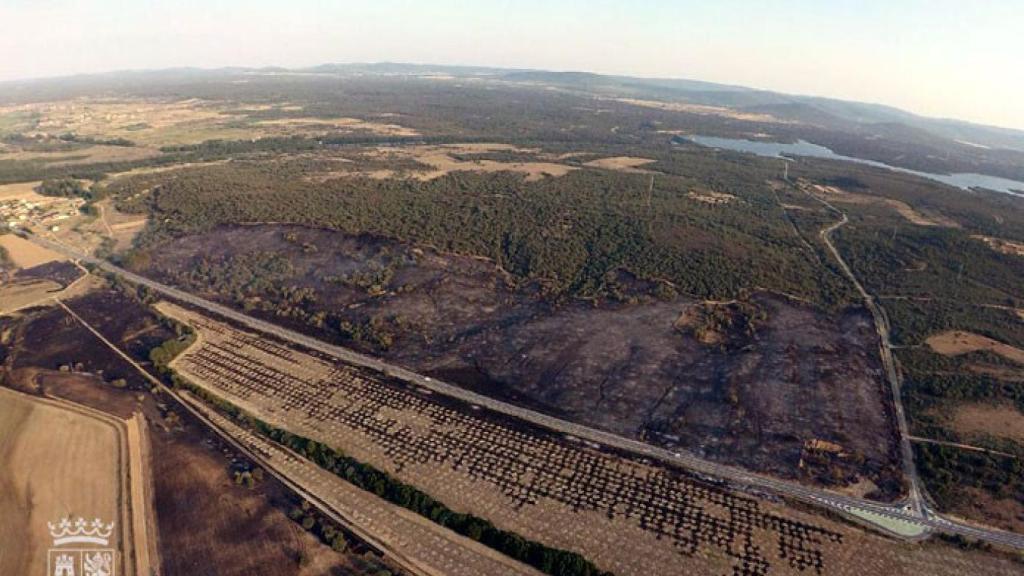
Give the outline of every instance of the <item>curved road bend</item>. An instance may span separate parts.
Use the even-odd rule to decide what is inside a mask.
[[[235,310],[125,270],[104,260],[82,254],[63,245],[35,235],[27,235],[27,239],[70,258],[91,264],[103,270],[167,296],[229,319],[245,326],[329,355],[358,366],[362,366],[422,387],[577,438],[609,446],[687,469],[711,479],[723,479],[741,487],[773,493],[831,509],[844,515],[859,510],[920,526],[926,530],[937,530],[1024,550],[1024,535],[947,520],[924,508],[920,510],[908,509],[906,505],[889,505],[778,479],[702,459],[687,452],[674,452],[638,441],[563,420],[487,397],[410,371],[247,315]]]

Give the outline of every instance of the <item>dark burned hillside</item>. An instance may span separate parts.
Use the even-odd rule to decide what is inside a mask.
[[[946,327],[970,329],[1014,344],[1013,310],[1019,300],[1020,258],[993,250],[978,238],[1024,240],[1024,217],[1013,199],[981,192],[967,193],[912,177],[861,166],[805,159],[790,165],[790,182],[780,181],[781,161],[669,143],[677,130],[779,133],[780,127],[562,94],[531,95],[524,87],[500,91],[491,102],[472,89],[440,105],[451,89],[432,85],[423,94],[440,106],[425,111],[390,93],[381,100],[422,137],[382,142],[330,137],[204,143],[165,151],[189,159],[230,159],[226,163],[118,178],[103,184],[120,209],[151,214],[150,225],[124,259],[130,266],[259,314],[468,386],[594,425],[763,470],[839,486],[870,478],[856,489],[889,497],[901,492],[893,446],[890,403],[878,365],[877,338],[855,292],[819,239],[820,232],[847,214],[850,222],[833,233],[837,246],[868,290],[880,297],[896,344],[913,346]],[[930,388],[926,374],[913,372],[904,390],[912,421],[928,421],[927,411],[962,391]],[[449,143],[502,141],[505,148],[448,154],[461,167],[425,177],[434,167],[409,150]],[[617,157],[650,159],[637,169],[599,170],[586,166],[591,160]],[[533,178],[516,170],[532,162],[554,163],[568,170],[563,176]],[[330,116],[339,102],[329,97],[301,112]],[[350,113],[363,116],[373,106],[353,95]],[[505,163],[507,171],[473,171],[487,163]],[[267,118],[288,117],[283,110],[267,110]],[[303,225],[288,230],[267,223]]]
[[[540,282],[518,282],[486,260],[443,253],[386,240],[292,226],[223,227],[159,244],[135,262],[141,272],[299,329],[397,361],[413,369],[580,422],[666,446],[683,446],[715,459],[777,474],[840,486],[868,478],[861,490],[889,498],[901,492],[896,451],[870,317],[855,308],[832,319],[811,306],[784,298],[760,293],[739,302],[714,304],[658,292],[658,284],[621,272],[605,280],[608,296],[588,301],[545,298]]]
[[[162,395],[147,393],[150,384],[133,368],[60,308],[36,308],[20,317],[0,317],[0,385],[24,392],[66,399],[126,419],[139,412],[145,414],[153,466],[154,523],[159,530],[162,561],[158,569],[169,576],[260,574],[268,576],[350,575],[371,576],[399,573],[366,546],[346,534],[348,541],[330,548],[305,531],[300,523],[286,515],[302,501],[280,483],[259,471],[260,481],[247,486],[237,480],[239,471],[248,465],[234,450]],[[102,287],[67,304],[135,360],[147,364],[148,351],[176,334],[145,306],[132,291]]]
[[[79,121],[78,113],[2,116],[0,183],[76,176],[96,181],[87,194],[94,219],[102,207],[151,216],[132,249],[113,256],[129,267],[259,315],[475,389],[578,421],[773,473],[892,498],[901,492],[888,391],[880,371],[877,335],[859,297],[821,240],[825,228],[855,275],[884,310],[903,380],[902,399],[915,436],[1001,451],[1013,457],[983,458],[967,449],[916,444],[923,480],[937,507],[985,520],[1001,509],[1023,519],[1024,502],[1015,482],[995,482],[1015,473],[1023,444],[999,427],[964,429],[961,414],[1000,410],[1010,428],[1024,420],[1021,389],[1024,367],[987,349],[941,355],[927,341],[955,330],[1024,350],[1024,260],[1013,246],[1024,245],[1024,208],[1018,197],[958,189],[868,166],[802,158],[789,162],[784,181],[782,160],[707,149],[672,139],[694,134],[760,139],[805,139],[847,154],[930,171],[975,171],[1021,179],[1020,153],[967,146],[927,132],[920,126],[840,120],[840,111],[740,102],[754,93],[680,94],[631,84],[625,92],[594,79],[496,76],[491,72],[453,71],[454,81],[327,69],[314,76],[250,76],[238,84],[233,72],[181,73],[77,81],[60,89],[60,97],[83,96],[93,105],[115,89],[131,112],[152,117],[129,127],[96,114],[91,135],[37,134],[48,125]],[[15,98],[38,103],[59,93],[43,82]],[[198,118],[166,126],[168,109]]]

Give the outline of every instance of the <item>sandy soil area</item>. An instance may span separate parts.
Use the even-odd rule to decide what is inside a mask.
[[[269,120],[263,120],[255,123],[260,126],[296,127],[312,130],[326,131],[330,129],[340,128],[370,132],[376,134],[395,136],[416,136],[420,134],[413,129],[394,124],[370,122],[354,118],[326,118],[304,117],[302,118],[288,118]]]
[[[643,107],[705,115],[712,115],[750,121],[780,123],[790,123],[786,121],[767,114],[743,112],[721,107],[692,104],[680,102],[671,102],[626,98],[617,98],[616,101]]]
[[[440,146],[415,146],[403,148],[381,148],[376,151],[377,157],[389,157],[397,160],[410,159],[430,167],[430,170],[412,171],[411,176],[417,179],[427,181],[458,171],[493,172],[509,171],[525,174],[527,181],[536,181],[548,176],[556,177],[565,175],[578,168],[572,166],[548,161],[506,162],[485,159],[473,160],[461,160],[455,157],[460,154],[478,154],[497,151],[536,152],[535,150],[521,149],[509,145],[484,143],[475,144],[459,144]],[[348,175],[357,175],[375,178],[391,178],[397,175],[393,170],[377,170],[370,172],[349,172]]]
[[[886,206],[895,211],[901,216],[913,224],[921,226],[931,226],[957,228],[961,227],[958,223],[944,216],[937,214],[925,214],[916,210],[907,204],[899,200],[849,192],[833,186],[814,185],[813,188],[817,194],[830,201],[852,204]]]
[[[320,182],[336,178],[363,177],[376,179],[411,178],[428,181],[459,171],[488,173],[501,172],[513,172],[525,175],[527,181],[536,181],[546,177],[560,177],[579,169],[577,165],[562,164],[563,160],[592,153],[547,154],[536,148],[523,148],[508,144],[492,143],[461,143],[457,144],[396,147],[382,147],[365,150],[365,156],[381,165],[374,168],[353,168],[353,159],[335,158],[330,159],[336,166],[305,176],[308,181]],[[655,161],[650,159],[627,157],[613,157],[593,161],[586,166],[637,174],[648,174],[653,173],[638,167]],[[517,154],[524,158],[514,160],[470,157],[497,152],[508,152]]]
[[[702,191],[691,191],[687,193],[687,197],[693,200],[709,204],[717,205],[720,204],[727,204],[736,200],[736,197],[730,194],[704,190]]]
[[[13,129],[31,135],[40,134],[55,136],[67,133],[99,139],[122,138],[135,143],[134,147],[93,146],[82,150],[55,153],[15,152],[7,157],[44,159],[64,163],[94,162],[106,159],[130,159],[159,154],[159,146],[191,144],[213,139],[233,140],[299,134],[312,134],[343,131],[364,132],[389,136],[412,136],[418,134],[413,129],[393,124],[372,122],[350,118],[297,118],[267,119],[249,114],[264,113],[275,107],[263,105],[236,105],[193,98],[183,100],[151,99],[79,98],[69,100],[0,107],[0,118],[8,114],[23,116],[30,112],[41,117],[38,123],[15,124]],[[89,159],[73,159],[87,154]]]
[[[73,151],[49,152],[37,152],[21,151],[8,154],[2,157],[6,159],[24,161],[32,160],[41,161],[51,166],[79,165],[108,162],[125,162],[145,159],[160,155],[160,151],[154,148],[144,147],[96,145]]]
[[[35,192],[35,188],[42,183],[39,180],[32,182],[27,182],[12,184],[0,185],[0,201],[4,200],[23,199],[33,201],[45,200],[46,198]]]
[[[16,547],[0,546],[0,574],[26,574],[45,573],[47,550],[53,545],[47,522],[58,522],[65,518],[100,519],[104,522],[116,522],[110,548],[121,548],[122,512],[120,501],[124,490],[121,480],[122,450],[118,429],[105,422],[51,403],[28,397],[6,389],[0,389],[0,449],[4,465],[0,470],[0,489],[1,542],[18,541],[24,545]]]
[[[1018,256],[1024,256],[1024,243],[1017,242],[996,238],[978,235],[972,235],[971,237],[982,241],[992,249],[1001,253]]]
[[[61,290],[61,285],[55,281],[43,279],[30,279],[26,281],[16,281],[5,284],[0,284],[0,315],[4,315],[46,300]]]
[[[1024,364],[1024,350],[1012,346],[987,337],[965,331],[953,330],[931,336],[925,342],[934,352],[947,356],[955,356],[980,350],[986,350],[1000,355],[1007,359],[1020,364]]]
[[[971,364],[966,368],[974,373],[987,375],[997,379],[1018,382],[1024,382],[1024,370],[1017,370],[1010,368],[1000,366],[985,364]]]
[[[540,149],[532,148],[524,148],[510,144],[500,143],[457,143],[443,145],[437,147],[457,153],[470,154],[492,152],[502,151],[532,153],[538,153]]]
[[[614,157],[602,158],[586,162],[584,165],[589,167],[627,172],[632,173],[652,173],[649,171],[641,169],[639,167],[656,162],[652,159],[620,156],[622,157]]]
[[[547,162],[501,162],[489,160],[463,161],[458,160],[441,151],[440,153],[426,153],[414,159],[432,166],[434,170],[418,174],[417,178],[424,180],[431,180],[451,172],[460,171],[494,172],[509,171],[526,174],[526,181],[537,181],[546,176],[558,177],[567,174],[576,169],[570,166]]]
[[[137,576],[150,575],[152,566],[159,566],[155,533],[155,517],[151,496],[151,480],[147,472],[151,469],[149,463],[150,453],[146,435],[147,427],[145,416],[140,411],[126,422],[126,439],[128,447],[128,463],[130,480],[130,491],[131,529],[134,547],[135,572]]]
[[[967,404],[958,408],[953,418],[953,427],[957,432],[968,435],[979,434],[1008,439],[1024,442],[1024,413],[1011,405],[1004,405],[980,404]]]
[[[29,268],[50,262],[67,260],[62,255],[46,249],[13,234],[0,235],[0,246],[6,249],[15,266],[22,268]]]
[[[122,250],[130,247],[134,239],[145,226],[148,219],[145,215],[125,213],[117,210],[110,198],[96,204],[99,216],[90,226],[93,230],[114,240],[115,244],[115,250]]]
[[[138,168],[126,171],[109,174],[106,178],[101,181],[102,184],[108,184],[113,180],[118,178],[146,174],[160,173],[196,167],[210,166],[228,163],[229,159],[205,162],[186,162],[163,166],[154,166]]]

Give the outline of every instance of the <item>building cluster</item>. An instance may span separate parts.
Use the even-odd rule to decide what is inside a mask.
[[[81,208],[86,200],[79,198],[49,198],[35,199],[16,198],[0,200],[0,222],[5,223],[10,229],[29,227],[41,227],[54,231],[58,231],[61,223],[79,214]]]

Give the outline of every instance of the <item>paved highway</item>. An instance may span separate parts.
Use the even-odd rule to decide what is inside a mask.
[[[1024,550],[1024,535],[975,526],[942,518],[922,504],[916,506],[903,504],[889,505],[840,494],[790,481],[786,481],[705,460],[686,452],[674,452],[631,439],[566,421],[477,394],[352,351],[273,324],[125,270],[106,261],[79,253],[71,248],[36,235],[25,235],[26,239],[73,259],[81,261],[176,300],[195,306],[253,329],[382,373],[415,385],[508,415],[580,439],[624,450],[645,457],[687,469],[712,481],[720,480],[742,489],[772,493],[828,508],[847,515],[861,511],[920,526],[923,537],[928,531],[936,530]],[[876,523],[882,530],[889,530],[884,524]]]

